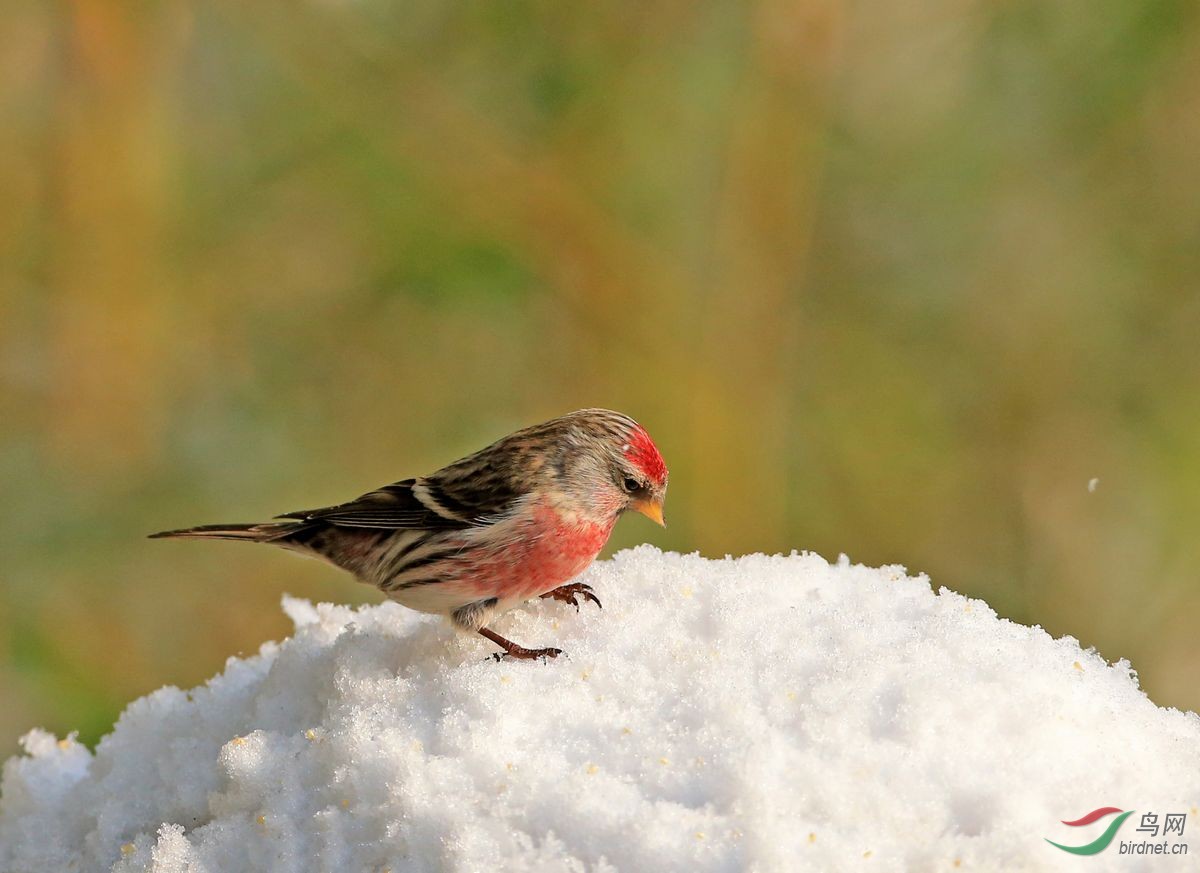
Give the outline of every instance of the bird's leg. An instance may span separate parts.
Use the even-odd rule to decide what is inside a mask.
[[[551,598],[565,602],[575,606],[578,612],[580,605],[576,597],[582,596],[584,600],[593,602],[601,609],[602,605],[590,585],[583,583],[569,583],[542,594],[540,598]]]
[[[516,644],[485,627],[478,630],[477,632],[506,650],[502,653],[496,653],[492,657],[499,661],[507,657],[515,659],[528,660],[540,658],[553,658],[562,653],[562,650],[555,648],[527,649]]]

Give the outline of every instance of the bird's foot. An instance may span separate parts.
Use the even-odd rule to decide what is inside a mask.
[[[581,597],[586,601],[594,602],[598,607],[603,608],[601,603],[590,585],[583,583],[571,583],[554,589],[539,596],[543,598],[551,598],[568,603],[579,610],[580,604],[577,598]]]
[[[554,658],[563,653],[561,649],[553,648],[528,649],[518,645],[487,628],[481,628],[478,632],[504,649],[504,651],[495,653],[491,657],[498,662],[506,659],[525,660],[544,659]]]
[[[529,660],[555,658],[564,652],[560,649],[554,648],[528,649],[514,645],[511,649],[501,652],[494,653],[491,657],[498,662],[509,659],[522,660]]]

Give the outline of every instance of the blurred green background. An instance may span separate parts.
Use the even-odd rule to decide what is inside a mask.
[[[647,424],[673,468],[665,533],[636,517],[621,523],[610,550],[643,541],[708,555],[799,549],[918,569],[1012,617],[1131,660],[1157,704],[1200,708],[1200,395],[1200,6],[1167,0],[1042,3],[641,2],[145,2],[14,0],[0,38],[0,755],[35,724],[95,741],[127,701],[166,683],[191,686],[221,669],[225,657],[287,634],[280,594],[362,603],[378,596],[329,568],[265,548],[145,540],[147,532],[191,523],[245,521],[341,499],[447,462],[517,427],[589,404],[621,408]]]

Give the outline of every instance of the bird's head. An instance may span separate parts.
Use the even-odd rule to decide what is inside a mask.
[[[645,429],[638,424],[631,433],[627,442],[622,444],[616,468],[621,478],[621,488],[628,498],[627,508],[639,512],[665,528],[664,509],[665,497],[668,481],[668,471],[659,451]]]
[[[603,409],[587,409],[563,417],[570,422],[568,442],[572,447],[563,460],[579,490],[587,492],[587,498],[599,511],[619,514],[629,509],[638,512],[665,527],[663,511],[668,479],[668,470],[659,451],[646,430],[634,420],[622,414]]]

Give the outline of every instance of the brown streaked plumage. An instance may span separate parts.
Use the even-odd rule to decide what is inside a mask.
[[[594,561],[621,513],[633,508],[661,524],[668,474],[660,454],[645,429],[626,415],[602,409],[585,409],[516,432],[428,476],[401,480],[342,504],[280,515],[279,520],[257,524],[209,525],[156,533],[151,537],[208,538],[266,542],[323,559],[373,585],[398,602],[420,611],[447,615],[461,629],[479,632],[515,658],[555,657],[559,649],[524,649],[485,627],[494,616],[534,597],[552,597],[578,606],[578,597],[600,603],[589,586],[568,582]]]

